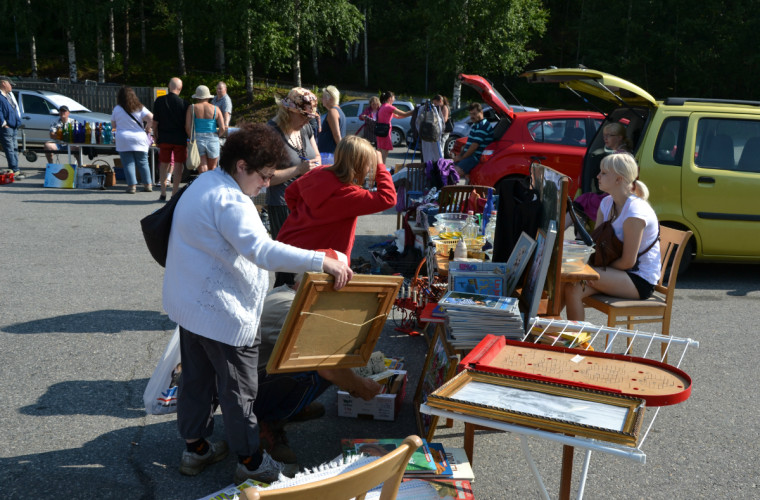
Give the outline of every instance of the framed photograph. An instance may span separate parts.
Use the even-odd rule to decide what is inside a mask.
[[[361,367],[367,364],[403,281],[403,276],[355,275],[345,287],[336,291],[333,287],[333,276],[321,273],[307,273],[301,283],[267,365],[267,372],[272,373],[306,371],[320,369]]]
[[[429,406],[451,411],[564,434],[586,437],[629,446],[637,446],[646,403],[641,399],[612,393],[478,371],[465,370],[428,396],[427,402]]]
[[[523,288],[523,296],[526,314],[525,321],[526,331],[530,318],[537,316],[547,274],[552,255],[555,240],[557,236],[557,231],[555,221],[550,221],[549,228],[549,232],[539,228],[536,240],[537,244],[532,263]]]
[[[518,241],[512,251],[508,260],[507,264],[506,283],[504,296],[510,296],[514,293],[520,278],[525,270],[536,246],[536,241],[523,231]]]
[[[459,358],[453,351],[443,335],[441,328],[437,328],[433,340],[429,346],[424,367],[419,379],[414,398],[415,412],[419,434],[429,442],[433,439],[438,420],[437,416],[423,414],[419,411],[420,405],[427,402],[428,395],[448,381],[455,373]]]

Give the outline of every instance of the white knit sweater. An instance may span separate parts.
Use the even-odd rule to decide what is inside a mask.
[[[293,272],[321,271],[324,253],[304,250],[271,240],[262,223],[251,198],[245,195],[231,176],[218,168],[200,175],[186,191],[177,204],[171,229],[163,288],[163,307],[172,321],[197,334],[233,346],[253,345],[259,325],[263,302],[269,286],[269,276],[267,270]]]

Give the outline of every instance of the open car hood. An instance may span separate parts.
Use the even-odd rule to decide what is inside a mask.
[[[505,115],[514,121],[514,112],[500,93],[494,89],[488,81],[482,77],[475,75],[471,75],[459,74],[460,81],[472,88],[479,93],[482,99],[495,110],[500,115]]]
[[[612,75],[598,71],[580,68],[557,68],[528,71],[522,74],[530,83],[556,83],[563,88],[568,88],[581,93],[588,94],[618,105],[641,106],[656,107],[656,100],[649,93],[637,86],[627,81]]]

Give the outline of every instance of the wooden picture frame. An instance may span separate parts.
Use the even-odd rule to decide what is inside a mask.
[[[344,288],[337,290],[333,289],[334,280],[332,276],[322,273],[306,273],[300,285],[266,368],[269,373],[294,372],[327,369],[361,367],[367,365],[403,281],[402,276],[354,275]]]
[[[606,392],[471,370],[465,370],[428,396],[427,405],[436,408],[548,431],[603,440],[608,442],[630,446],[637,446],[646,403],[642,399]]]
[[[418,430],[421,436],[429,442],[433,439],[438,421],[438,416],[420,413],[420,405],[427,402],[428,395],[445,383],[455,374],[459,359],[445,338],[442,328],[436,328],[436,333],[429,345],[426,358],[413,399]]]

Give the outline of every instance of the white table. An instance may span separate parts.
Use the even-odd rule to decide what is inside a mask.
[[[78,148],[78,165],[83,166],[83,148],[91,148],[101,150],[113,150],[113,154],[117,154],[115,150],[115,144],[101,144],[67,143],[68,164],[71,164],[72,147]],[[151,176],[151,184],[155,178],[155,155],[159,148],[153,145],[149,150],[149,161]]]
[[[492,429],[516,433],[520,438],[523,454],[533,474],[542,497],[547,500],[550,498],[540,473],[533,459],[526,438],[533,437],[563,444],[562,474],[560,484],[559,499],[570,499],[570,490],[574,449],[579,448],[584,450],[584,461],[578,488],[577,499],[582,499],[587,477],[591,452],[593,450],[629,459],[640,464],[646,463],[646,455],[641,449],[662,407],[657,407],[647,412],[638,446],[633,447],[611,443],[596,439],[573,436],[541,430],[491,419],[431,407],[424,403],[420,405],[420,412],[442,418],[460,421],[465,424],[464,447],[468,452],[468,459],[473,462],[473,443],[475,430],[484,429]],[[637,356],[644,357],[650,352],[660,354],[659,345],[667,345],[665,353],[677,360],[676,367],[680,365],[689,347],[698,347],[699,343],[691,339],[631,331],[613,327],[589,326],[582,330],[593,334],[591,344],[599,351],[611,352],[613,348],[617,349],[623,341]],[[550,325],[567,324],[567,321],[539,318],[533,318],[534,324],[545,328]],[[572,328],[568,327],[568,331],[579,331]]]

